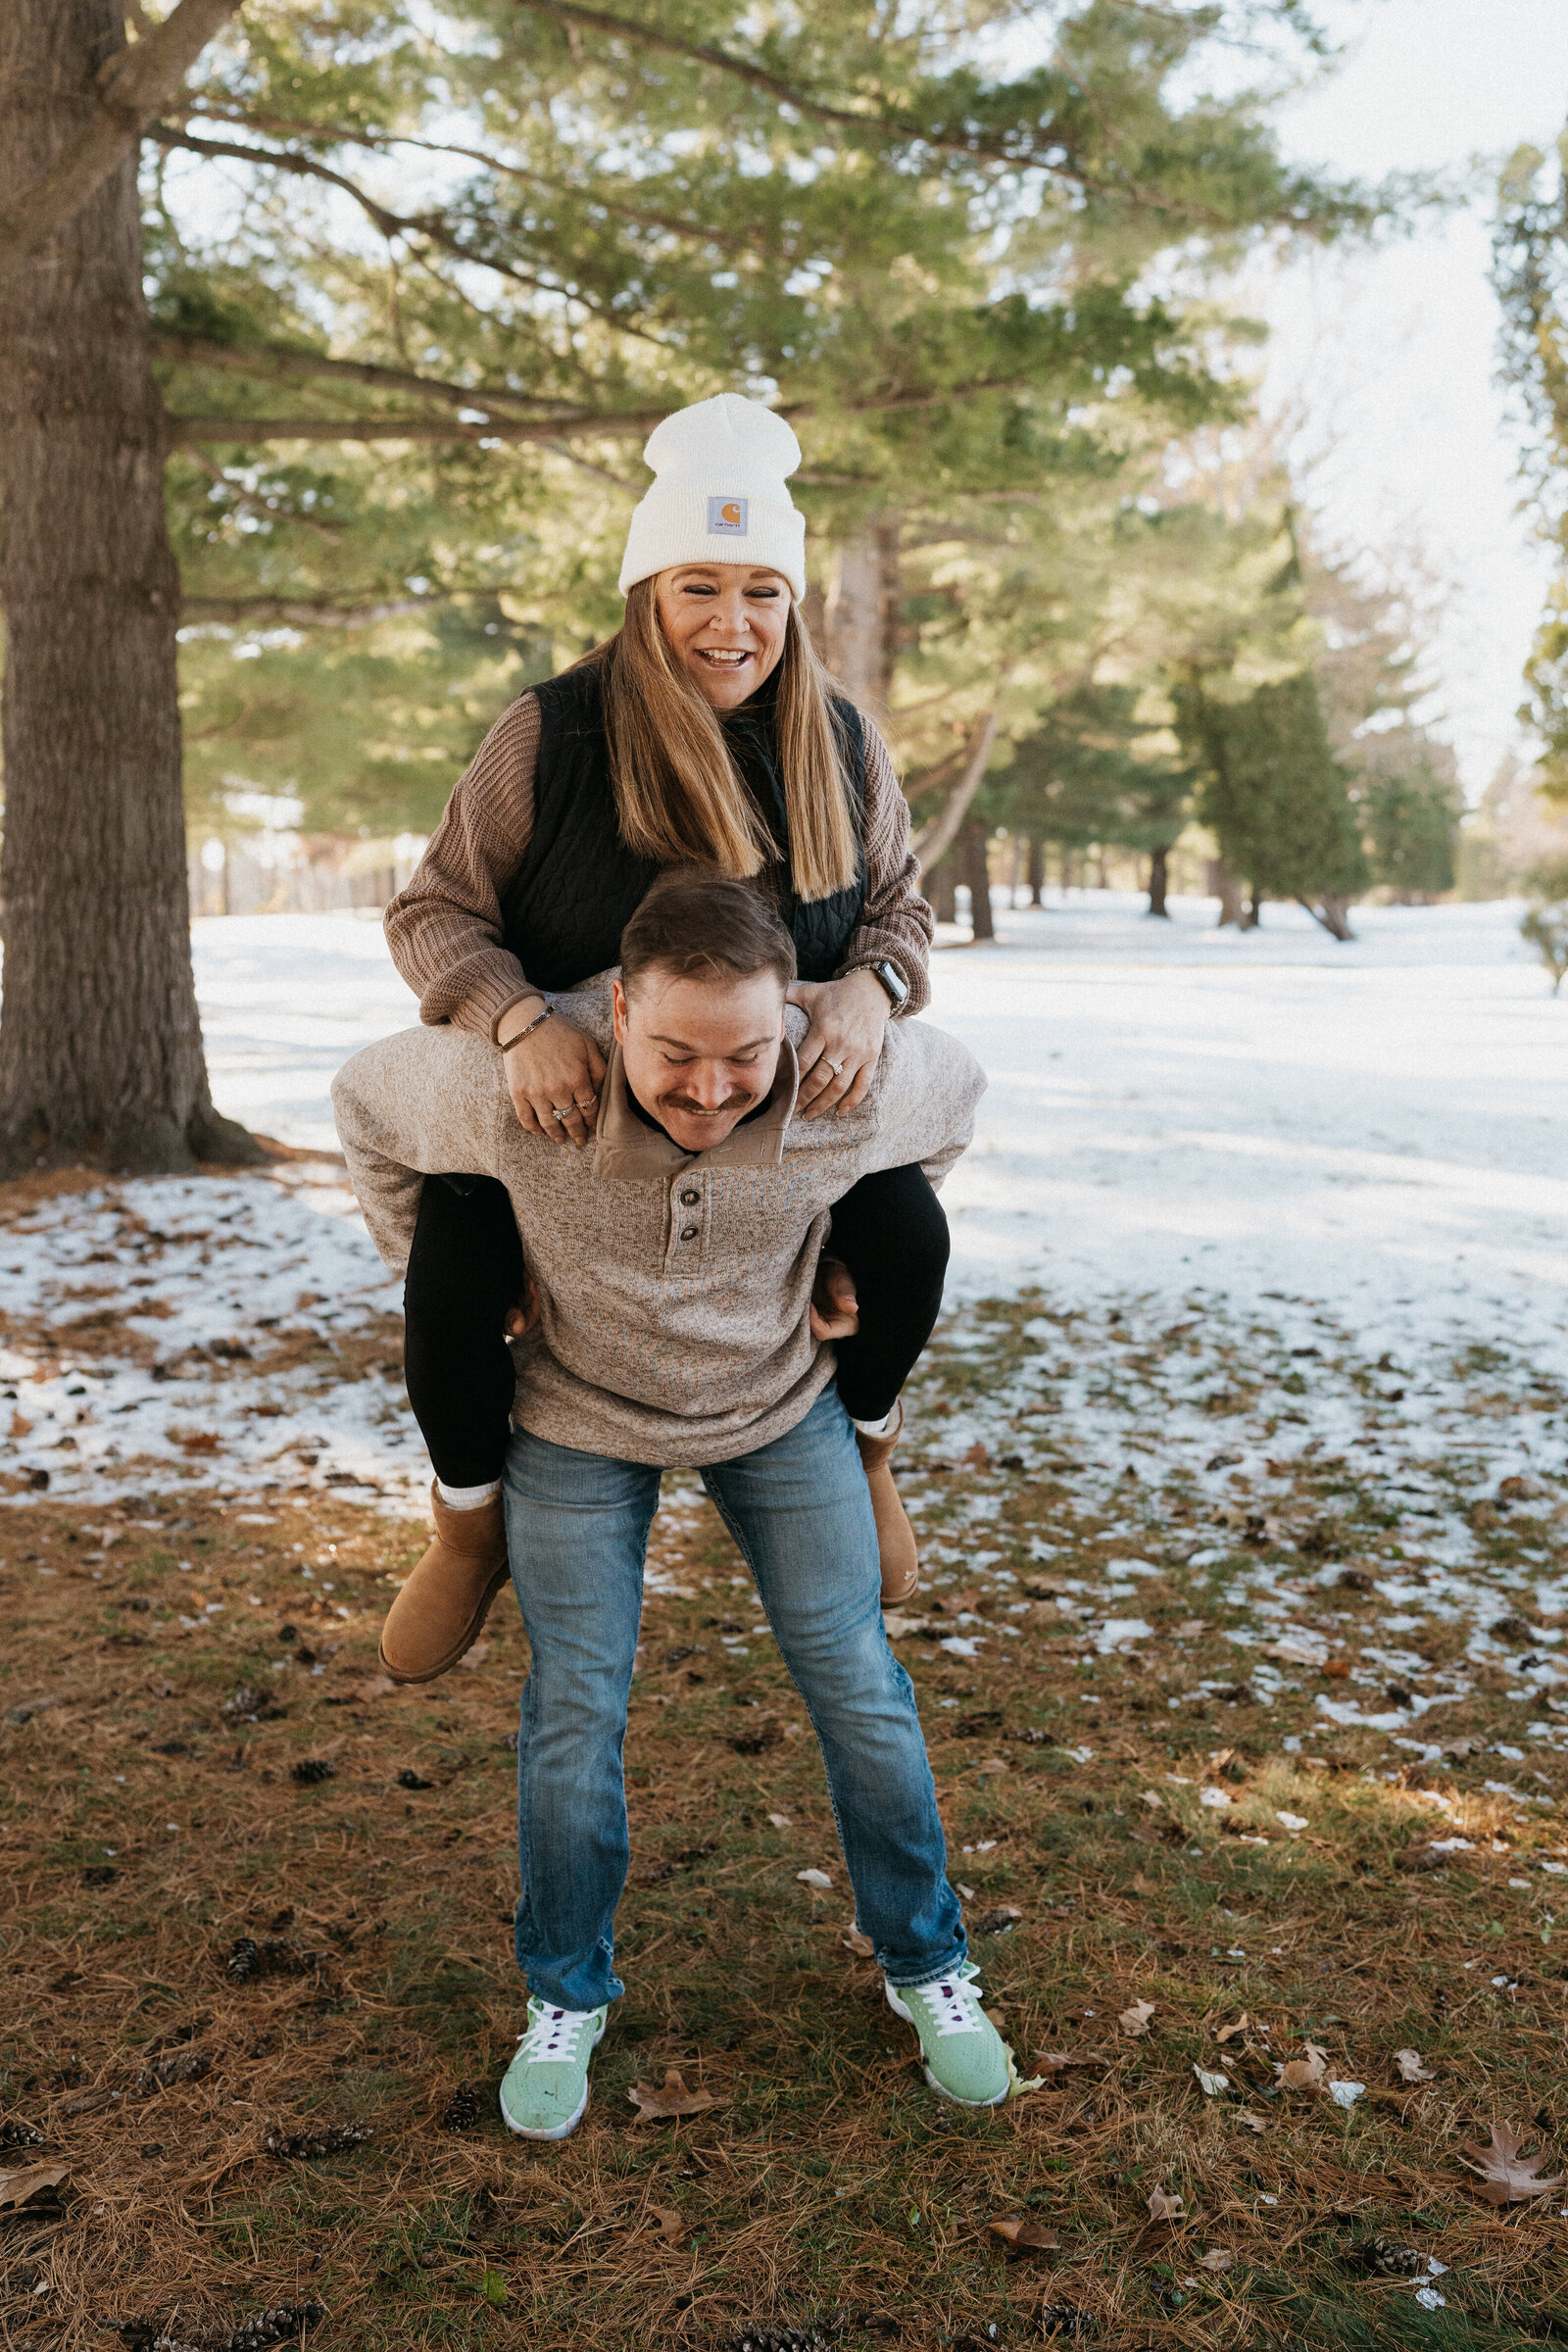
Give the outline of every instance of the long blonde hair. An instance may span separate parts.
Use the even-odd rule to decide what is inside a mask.
[[[736,768],[719,718],[674,659],[658,616],[655,582],[650,578],[631,586],[621,631],[583,659],[601,667],[605,720],[619,830],[628,847],[664,864],[699,862],[729,878],[751,879],[784,852],[772,841]],[[859,853],[847,781],[843,729],[832,708],[829,676],[792,605],[776,677],[777,741],[789,831],[789,858],[795,891],[803,901],[821,900],[852,886],[859,875]]]

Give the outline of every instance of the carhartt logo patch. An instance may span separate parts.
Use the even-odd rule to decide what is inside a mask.
[[[708,529],[710,534],[748,535],[748,500],[744,498],[710,497],[708,504]]]

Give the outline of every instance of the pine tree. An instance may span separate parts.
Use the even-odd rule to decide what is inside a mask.
[[[1036,14],[1042,59],[997,74],[977,62],[1011,7],[926,0],[900,14],[817,0],[766,19],[724,0],[609,10],[559,0],[447,0],[439,43],[407,0],[179,0],[161,24],[120,0],[8,0],[0,18],[0,484],[4,528],[7,972],[0,1045],[0,1167],[91,1158],[115,1166],[176,1166],[240,1141],[212,1116],[186,946],[176,645],[182,592],[190,624],[313,630],[398,605],[497,598],[535,653],[576,651],[613,615],[612,547],[638,478],[631,453],[659,414],[716,388],[774,388],[786,413],[812,419],[815,518],[849,542],[916,483],[1007,494],[1108,450],[1075,421],[1085,406],[1214,414],[1202,321],[1151,294],[1150,263],[1168,250],[1224,261],[1257,231],[1331,236],[1372,225],[1390,201],[1283,165],[1255,90],[1206,91],[1205,55],[1239,31],[1312,32],[1301,0],[1248,0],[1193,11],[1108,0]],[[216,791],[229,752],[291,722],[204,660],[191,717]],[[296,670],[323,713],[346,679],[362,695],[386,648],[339,653],[347,631]],[[220,163],[232,197],[222,236],[202,238],[177,197],[179,172]],[[371,729],[371,756],[324,791],[340,809],[377,798],[406,749]],[[140,153],[149,159],[145,251],[135,196]],[[312,737],[317,795],[332,731]],[[425,656],[410,639],[404,685]]]
[[[1198,814],[1214,831],[1223,858],[1250,890],[1250,924],[1255,926],[1266,898],[1294,898],[1339,940],[1350,938],[1347,908],[1370,878],[1344,769],[1332,754],[1314,676],[1306,670],[1228,703],[1198,686],[1186,690],[1179,703],[1181,729],[1200,772]]]

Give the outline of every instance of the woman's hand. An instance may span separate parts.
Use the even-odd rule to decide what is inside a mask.
[[[504,1064],[513,1105],[523,1131],[581,1148],[587,1145],[596,1123],[607,1063],[593,1040],[559,1015],[552,1015],[504,1054]],[[502,1026],[523,1027],[542,1007],[542,1000],[525,1000],[509,1009]],[[563,1119],[554,1115],[558,1108],[568,1113]]]
[[[809,1317],[810,1334],[819,1343],[857,1335],[859,1328],[858,1293],[850,1270],[840,1260],[824,1257],[819,1260],[813,1287]]]
[[[810,1025],[798,1054],[802,1079],[798,1102],[804,1116],[809,1118],[856,1109],[865,1095],[881,1053],[884,1031],[893,1006],[875,975],[861,969],[830,983],[794,983],[787,999],[808,1011]]]

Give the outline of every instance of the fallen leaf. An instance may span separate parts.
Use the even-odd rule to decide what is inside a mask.
[[[974,1605],[978,1595],[974,1590],[966,1590],[959,1592],[946,1592],[933,1598],[932,1607],[937,1613],[954,1617],[974,1612]]]
[[[1058,2074],[1073,2070],[1104,2069],[1109,2062],[1096,2053],[1053,2052],[1036,2058],[1033,2063],[1042,2068],[1049,2074]]]
[[[670,2246],[679,2246],[685,2234],[685,2223],[677,2210],[668,2208],[654,2208],[653,2212],[660,2228],[660,2233]]]
[[[1352,2107],[1357,2099],[1365,2093],[1366,2085],[1356,2082],[1335,2079],[1326,2085],[1327,2093],[1331,2101],[1347,2111]]]
[[[1499,2207],[1560,2189],[1565,2184],[1561,2178],[1544,2179],[1539,2176],[1544,2157],[1521,2157],[1523,2138],[1510,2125],[1492,2125],[1492,2146],[1484,2148],[1476,2144],[1459,2149],[1460,2160],[1481,2179],[1478,2192],[1487,2202]]]
[[[17,2212],[29,2205],[48,2200],[62,2189],[70,2179],[70,2167],[54,2164],[38,2164],[0,2174],[0,2212]]]
[[[30,1433],[33,1423],[19,1412],[13,1412],[10,1435],[14,1441],[19,1441]]]
[[[369,1701],[386,1694],[400,1687],[388,1676],[379,1673],[359,1683],[355,1688],[354,1695],[361,1701]]]
[[[819,1869],[808,1868],[796,1874],[797,1881],[817,1891],[830,1890],[833,1883],[830,1876]]]
[[[1249,2108],[1241,2108],[1236,2113],[1234,2120],[1245,2128],[1260,2134],[1267,2130],[1266,2120]]]
[[[1164,1800],[1158,1793],[1152,1790],[1144,1790],[1141,1795],[1141,1801],[1146,1805],[1153,1809],[1160,1810],[1164,1809]]]
[[[1401,2048],[1394,2054],[1402,2081],[1411,2083],[1432,2081],[1436,2079],[1432,2072],[1426,2069],[1420,2053],[1411,2048]]]
[[[1222,2045],[1239,2034],[1250,2030],[1251,2022],[1249,2013],[1244,2012],[1241,2017],[1230,2024],[1216,2030],[1214,2035],[1216,2043]]]
[[[962,1882],[954,1882],[956,1890],[964,1902],[970,1902],[976,1899],[976,1889]]]
[[[874,1956],[874,1943],[853,1923],[842,1938],[842,1943],[858,1957],[869,1958]]]
[[[987,2225],[989,2231],[1013,2252],[1057,2250],[1060,2243],[1058,2235],[1041,2223],[1031,2222],[1020,2216],[1010,2216],[993,2220]]]
[[[1169,2223],[1185,2218],[1184,2199],[1179,2195],[1174,2195],[1161,2188],[1157,2188],[1148,2197],[1148,2208],[1151,2219],[1156,2223]]]
[[[884,1614],[883,1622],[885,1632],[890,1640],[899,1640],[908,1638],[926,1631],[932,1622],[928,1617],[911,1615],[897,1611]]]
[[[724,2103],[708,2090],[689,2091],[678,2069],[668,2069],[665,2074],[662,2088],[657,2089],[640,2082],[630,2087],[627,2096],[638,2109],[638,2120],[664,2120],[697,2114]]]
[[[1324,1679],[1337,1680],[1348,1680],[1351,1672],[1350,1661],[1340,1658],[1330,1658],[1321,1664],[1319,1671]]]
[[[978,1441],[960,1457],[963,1465],[983,1470],[991,1467],[992,1458],[988,1448],[983,1442]]]
[[[1234,2266],[1235,2256],[1231,2251],[1219,2248],[1210,2248],[1200,2259],[1199,2268],[1216,2274],[1221,2274],[1230,2270]]]
[[[1275,2073],[1280,2088],[1317,2090],[1321,2085],[1328,2066],[1327,2052],[1307,2041],[1303,2046],[1306,2054],[1303,2058],[1275,2064]]]
[[[1463,1761],[1472,1754],[1484,1749],[1486,1742],[1483,1738],[1475,1736],[1460,1736],[1444,1742],[1441,1749],[1443,1757],[1455,1761]]]
[[[791,1818],[785,1814],[771,1811],[766,1817],[770,1825],[779,1830],[787,1829],[793,1826]]]
[[[1136,2038],[1146,2036],[1150,2031],[1150,2023],[1155,2013],[1155,2004],[1143,2000],[1137,2000],[1130,2007],[1119,2014],[1117,2020],[1120,2031],[1129,2037]]]
[[[1200,2088],[1206,2097],[1214,2097],[1228,2094],[1232,2087],[1229,2078],[1222,2073],[1209,2071],[1195,2065],[1193,2071]]]
[[[993,1756],[982,1761],[975,1769],[982,1774],[1002,1774],[1010,1771],[1010,1766],[1004,1758]]]

